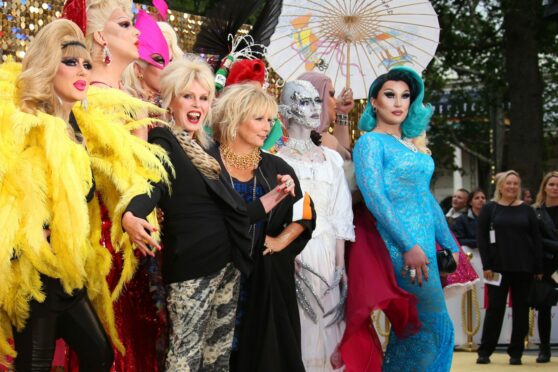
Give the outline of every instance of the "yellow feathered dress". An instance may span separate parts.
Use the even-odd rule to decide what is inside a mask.
[[[64,289],[69,294],[75,289],[86,287],[90,299],[115,347],[124,352],[115,327],[112,300],[117,297],[124,283],[132,278],[137,263],[128,236],[124,233],[120,223],[123,211],[133,197],[151,191],[151,182],[168,181],[163,163],[169,163],[163,150],[131,135],[130,130],[149,124],[151,119],[133,119],[138,115],[159,109],[117,90],[89,88],[87,110],[77,104],[73,111],[83,135],[85,146],[78,144],[69,138],[67,125],[63,120],[41,112],[30,114],[22,112],[16,104],[15,82],[21,70],[20,64],[9,61],[0,66],[0,229],[0,363],[6,363],[5,356],[15,356],[15,352],[7,340],[11,337],[12,326],[19,330],[23,329],[29,314],[30,300],[44,301],[40,273],[60,280]],[[118,286],[111,295],[105,278],[111,268],[111,254],[100,244],[101,232],[101,220],[98,200],[87,203],[85,197],[91,188],[93,177],[113,223],[111,235],[113,247],[123,255],[124,265]],[[43,234],[43,224],[48,224],[51,232],[49,245]],[[151,216],[151,223],[156,224],[156,216]]]

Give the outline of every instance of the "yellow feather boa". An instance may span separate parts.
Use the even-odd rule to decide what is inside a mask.
[[[117,349],[124,352],[116,330],[112,305],[125,283],[131,279],[137,264],[130,241],[120,225],[122,213],[133,197],[151,191],[151,182],[168,181],[163,163],[170,164],[163,150],[131,135],[130,130],[150,123],[151,119],[137,119],[146,112],[158,112],[156,108],[116,90],[90,88],[87,111],[76,104],[73,111],[84,137],[87,149],[69,139],[66,123],[60,119],[40,112],[33,115],[20,111],[15,103],[15,81],[22,65],[9,61],[0,66],[0,225],[3,229],[0,239],[0,363],[6,363],[4,356],[15,356],[15,352],[7,341],[11,334],[11,326],[22,330],[28,317],[30,300],[44,301],[40,274],[60,279],[65,291],[70,293],[75,289],[86,287],[90,299]],[[111,254],[100,244],[101,230],[101,219],[98,199],[86,204],[85,197],[92,186],[92,174],[112,221],[111,237],[114,248],[124,256],[124,268],[116,290],[111,295],[106,281],[111,265]],[[45,222],[51,227],[50,244],[45,240],[42,227]],[[149,221],[156,225],[156,217],[152,214]]]

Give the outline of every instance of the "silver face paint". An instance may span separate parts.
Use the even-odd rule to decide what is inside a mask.
[[[306,81],[297,80],[286,83],[283,89],[281,100],[281,105],[285,106],[290,125],[299,125],[311,129],[317,129],[320,124],[320,120],[321,106],[322,102],[317,91],[312,84]]]

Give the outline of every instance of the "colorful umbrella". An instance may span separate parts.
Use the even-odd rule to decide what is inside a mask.
[[[434,56],[439,41],[439,27],[436,13],[429,1],[413,0],[284,0],[282,12],[266,56],[273,69],[286,81],[295,79],[301,74],[308,71],[323,72],[331,78],[337,91],[341,91],[342,87],[351,87],[355,99],[366,98],[369,85],[379,75],[396,66],[409,66],[421,73]]]

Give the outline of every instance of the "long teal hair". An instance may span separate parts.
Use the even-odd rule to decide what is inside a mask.
[[[411,92],[411,103],[407,117],[404,121],[401,126],[403,137],[408,138],[415,138],[422,134],[426,129],[429,123],[433,113],[433,107],[429,104],[425,105],[423,102],[424,96],[424,83],[421,77],[416,71],[409,67],[402,66],[391,69],[388,73],[378,76],[369,88],[368,101],[367,105],[359,121],[358,128],[363,131],[372,131],[376,126],[376,116],[371,104],[371,98],[377,98],[379,92],[386,81],[403,81],[408,84]]]

